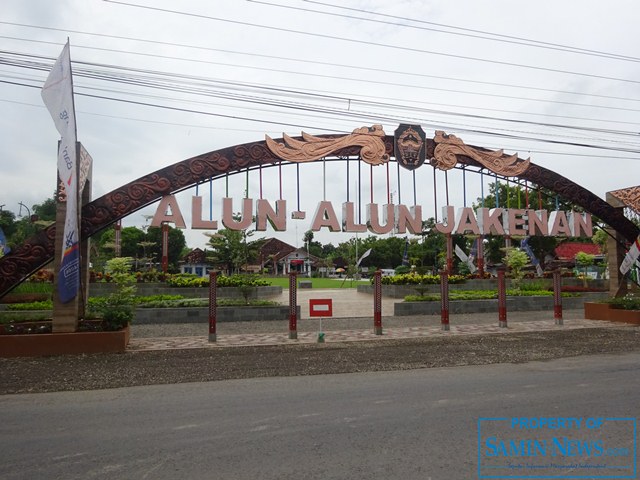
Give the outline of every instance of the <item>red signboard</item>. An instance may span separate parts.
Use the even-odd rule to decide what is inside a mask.
[[[309,299],[309,311],[310,317],[332,317],[332,299]]]

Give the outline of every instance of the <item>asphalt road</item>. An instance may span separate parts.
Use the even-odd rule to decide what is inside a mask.
[[[569,416],[574,417],[637,417],[640,410],[640,352],[617,355],[594,355],[520,364],[506,364],[347,374],[253,379],[151,386],[92,391],[10,395],[0,396],[0,446],[2,453],[0,476],[3,480],[26,479],[236,479],[413,479],[428,480],[477,478],[477,426],[479,417]]]

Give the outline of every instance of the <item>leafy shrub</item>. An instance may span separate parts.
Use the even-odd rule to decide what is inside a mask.
[[[166,300],[154,302],[150,302],[139,305],[142,308],[186,308],[209,307],[209,300],[205,298],[183,298],[176,300]],[[270,306],[279,305],[279,303],[277,302],[265,300],[252,300],[247,303],[242,299],[219,299],[217,302],[217,306],[221,307],[228,306]]]
[[[533,281],[529,282],[524,282],[520,285],[520,289],[524,291],[548,290],[548,282],[540,281]]]
[[[53,291],[53,284],[42,281],[27,281],[17,286],[11,293],[34,294],[51,294]]]
[[[640,310],[640,297],[633,294],[628,294],[623,297],[617,298],[611,298],[606,302],[611,304],[612,308],[628,310]]]
[[[230,276],[218,275],[216,281],[218,287],[242,287],[247,286],[251,287],[266,286],[271,284],[257,275],[247,274],[235,274]],[[195,287],[197,288],[209,286],[209,278],[200,277],[194,274],[176,274],[168,277],[166,281],[167,285],[174,287]]]
[[[17,322],[25,322],[25,316],[18,313],[13,312],[0,312],[0,324],[5,324]],[[37,321],[50,320],[51,314],[42,312],[38,314],[33,314],[29,316],[29,321]]]
[[[53,307],[53,300],[47,300],[45,301],[39,301],[26,303],[12,304],[7,304],[7,310],[16,311],[46,310],[51,310]]]
[[[166,284],[171,287],[184,288],[199,288],[208,287],[209,283],[209,279],[207,278],[200,277],[194,274],[183,273],[181,274],[177,274],[171,275],[166,278]]]
[[[107,261],[106,267],[116,285],[115,291],[94,304],[94,308],[102,314],[103,322],[103,329],[109,331],[122,329],[130,323],[134,315],[135,294],[136,288],[136,278],[131,272],[131,267],[134,260],[130,257],[118,257]]]
[[[468,301],[472,300],[493,299],[497,298],[497,290],[478,290],[458,291],[454,290],[449,292],[449,299],[453,301],[456,300]],[[525,292],[518,289],[508,289],[506,293],[509,296],[550,296],[554,294],[547,290],[534,290]],[[405,301],[440,301],[440,294],[430,294],[428,295],[409,295],[404,298]],[[566,297],[576,296],[578,294],[564,293],[561,296]]]
[[[221,276],[217,278],[217,283],[218,287],[235,287],[250,286],[250,287],[267,286],[271,284],[268,281],[263,279],[256,275],[246,274],[239,274],[237,275],[225,276]]]
[[[421,275],[412,271],[411,273],[382,277],[381,283],[385,285],[435,285],[440,283],[440,275]],[[447,278],[450,284],[456,284],[463,283],[467,279],[461,275],[451,275]]]

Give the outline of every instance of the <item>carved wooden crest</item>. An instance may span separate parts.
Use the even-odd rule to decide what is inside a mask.
[[[420,125],[415,125],[401,124],[395,131],[394,144],[396,161],[402,166],[410,170],[414,170],[422,165],[426,158],[426,135]]]
[[[434,139],[436,145],[433,158],[430,163],[436,168],[443,170],[448,170],[454,167],[458,163],[457,155],[464,155],[476,161],[493,172],[505,176],[517,176],[523,174],[529,167],[530,163],[530,159],[524,160],[519,159],[517,154],[509,156],[504,154],[502,150],[493,151],[483,150],[467,145],[460,139],[453,135],[448,135],[442,131],[436,131]]]
[[[334,152],[347,147],[361,146],[360,155],[363,161],[372,165],[378,165],[388,162],[389,156],[386,152],[384,140],[386,136],[381,125],[375,125],[371,127],[362,127],[354,130],[351,134],[333,138],[326,138],[316,137],[302,132],[302,140],[295,139],[283,133],[284,143],[277,142],[265,134],[266,144],[270,151],[281,159],[293,162],[308,162],[320,159],[329,155]]]

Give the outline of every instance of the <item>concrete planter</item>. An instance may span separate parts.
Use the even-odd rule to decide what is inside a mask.
[[[609,319],[610,321],[627,323],[631,324],[640,325],[640,310],[627,310],[613,308],[609,310]]]
[[[609,310],[611,310],[611,305],[607,303],[599,303],[585,302],[584,305],[585,319],[598,320],[609,320]]]
[[[77,354],[120,353],[124,352],[129,341],[130,330],[128,326],[124,330],[109,332],[85,332],[38,334],[14,335],[0,335],[0,357],[28,357]]]
[[[459,284],[449,284],[449,289],[462,291],[473,290],[492,290],[497,291],[497,279],[488,279],[484,280],[476,279],[472,279]],[[382,293],[383,297],[396,298],[403,298],[409,295],[418,295],[420,286],[416,285],[382,285]],[[541,284],[548,288],[552,287],[552,281],[549,279],[539,279],[535,280],[525,279],[522,283],[527,284],[532,283]],[[573,278],[562,278],[562,286],[576,286],[581,287],[584,283]],[[423,286],[425,294],[436,294],[440,293],[440,284]],[[589,286],[596,288],[605,288],[609,281],[599,280],[594,280],[589,282]],[[357,285],[357,292],[364,293],[373,294],[373,285]],[[507,288],[511,288],[512,281],[507,278],[506,283]]]
[[[134,323],[139,324],[187,323],[207,323],[209,319],[209,311],[208,307],[203,307],[191,308],[181,307],[179,308],[140,308],[136,309],[135,318]],[[289,306],[279,306],[246,306],[218,307],[216,312],[217,322],[252,321],[268,321],[289,320]],[[297,309],[298,318],[300,318],[300,307],[298,304]]]
[[[175,287],[169,287],[162,283],[138,283],[136,293],[139,296],[149,296],[162,294],[171,295],[181,295],[185,297],[202,298],[207,298],[209,294],[209,287],[204,287],[200,288],[190,287],[181,288]],[[267,299],[272,297],[281,295],[282,291],[282,287],[276,286],[261,286],[259,287],[254,287],[249,296],[249,300],[260,299]],[[90,296],[105,296],[111,293],[115,290],[115,285],[111,283],[90,283]],[[218,298],[244,298],[239,289],[235,287],[218,287],[217,292]]]
[[[553,313],[553,297],[549,296],[521,296],[517,297],[507,297],[507,311],[540,311],[547,310]],[[449,302],[449,312],[452,314],[475,313],[483,313],[498,312],[498,303],[497,299],[488,299],[484,300],[458,300]],[[428,302],[398,302],[394,304],[394,316],[420,315],[436,315],[441,313],[441,306],[439,301],[432,301]],[[586,300],[594,300],[605,297],[606,299],[607,294],[592,293],[579,297],[568,297],[562,299],[562,304],[564,309],[577,309],[582,308]]]
[[[603,303],[590,303],[586,302],[584,305],[585,315],[586,319],[601,320],[626,323],[640,325],[640,310],[627,310],[616,308],[612,308],[611,304]]]

